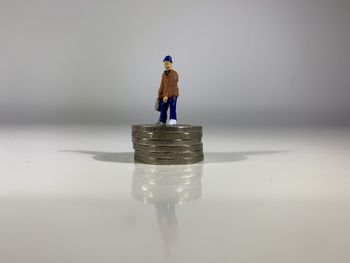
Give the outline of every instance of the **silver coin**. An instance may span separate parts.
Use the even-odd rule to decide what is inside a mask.
[[[200,150],[192,151],[174,152],[166,152],[152,151],[136,150],[135,153],[136,155],[148,157],[161,158],[169,157],[174,158],[197,157],[203,155],[203,151],[202,149]]]
[[[202,136],[202,132],[191,132],[173,133],[153,132],[142,132],[134,131],[132,132],[132,136],[133,138],[150,139],[200,139]]]
[[[143,138],[145,139],[136,138],[132,138],[132,142],[136,144],[142,145],[146,145],[165,146],[174,146],[179,145],[177,146],[197,145],[202,143],[201,140],[202,139],[171,139],[167,140],[163,139],[151,139]]]
[[[164,145],[147,145],[135,144],[134,142],[133,147],[136,150],[159,151],[162,152],[174,151],[173,152],[192,151],[203,149],[203,145],[202,143],[194,145],[176,145],[172,146]]]
[[[187,164],[191,164],[199,162],[203,160],[204,159],[204,155],[198,156],[198,157],[178,158],[159,158],[140,156],[135,154],[134,156],[134,160],[137,162],[148,164],[163,165],[174,165]]]
[[[132,131],[142,131],[151,132],[155,131],[170,132],[182,132],[186,131],[193,132],[197,131],[198,132],[202,132],[202,126],[189,125],[185,124],[171,125],[163,125],[147,124],[143,124],[141,125],[132,125]]]

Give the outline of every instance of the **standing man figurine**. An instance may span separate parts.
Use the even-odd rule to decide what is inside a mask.
[[[170,106],[170,116],[169,125],[174,125],[177,123],[176,108],[177,99],[179,95],[179,91],[177,83],[178,83],[178,75],[176,71],[172,67],[172,57],[168,55],[163,60],[164,65],[165,69],[162,75],[161,83],[158,92],[159,105],[160,115],[159,120],[156,124],[166,125],[168,107]]]

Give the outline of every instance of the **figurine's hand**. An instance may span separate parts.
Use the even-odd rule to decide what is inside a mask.
[[[163,98],[163,102],[166,103],[168,99],[168,97],[166,96],[164,97]]]

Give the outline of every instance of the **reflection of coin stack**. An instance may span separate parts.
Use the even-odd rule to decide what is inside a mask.
[[[132,192],[134,197],[138,200],[145,203],[160,204],[168,203],[177,204],[184,204],[201,197],[201,182],[203,170],[203,164],[184,165],[180,165],[170,168],[167,166],[157,166],[151,165],[135,164],[134,173],[132,183]]]
[[[175,125],[171,126],[165,125],[157,125],[147,124],[145,125],[132,125],[132,136],[133,146],[135,151],[134,156],[135,161],[148,164],[190,164],[199,162],[204,159],[203,150],[203,145],[201,140],[202,136],[202,126],[182,125]]]
[[[188,203],[201,197],[201,182],[203,170],[203,164],[199,164],[168,166],[135,164],[135,167],[132,182],[132,193],[134,198],[146,204],[151,204],[155,206],[157,220],[162,239],[167,249],[175,243],[177,239],[177,229],[178,221],[176,215],[176,206]],[[171,251],[164,251],[167,253]]]

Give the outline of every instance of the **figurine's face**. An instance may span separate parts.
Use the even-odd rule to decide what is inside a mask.
[[[164,64],[165,69],[168,70],[172,68],[172,63],[168,61],[165,61]]]

